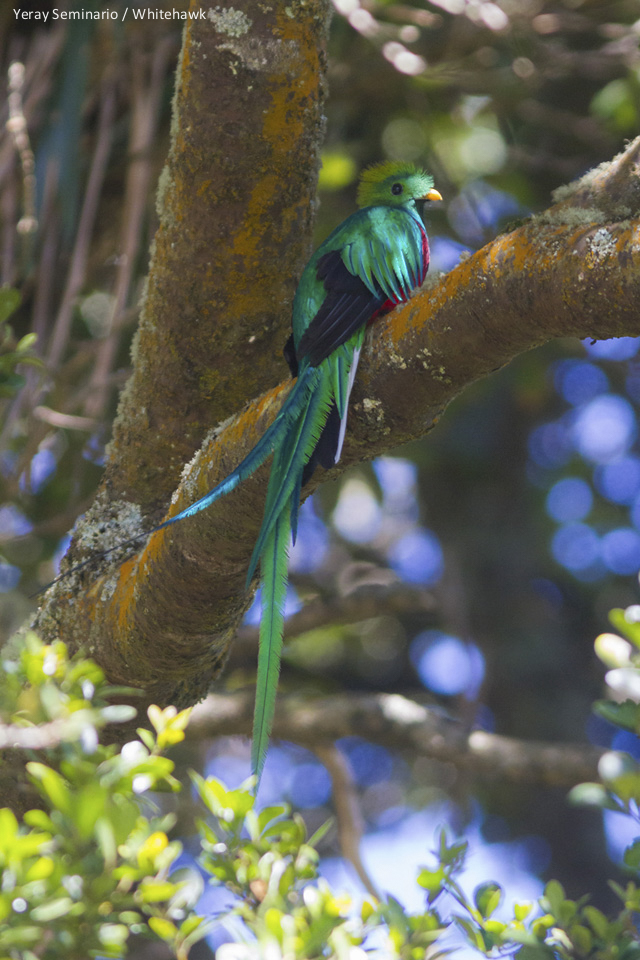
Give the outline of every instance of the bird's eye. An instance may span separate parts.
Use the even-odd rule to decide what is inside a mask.
[[[398,183],[394,183],[391,188],[391,191],[393,195],[399,195],[403,192],[403,188],[402,184]]]

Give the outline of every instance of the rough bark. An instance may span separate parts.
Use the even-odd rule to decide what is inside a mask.
[[[157,201],[160,223],[153,245],[149,277],[133,352],[134,371],[121,399],[98,511],[121,512],[132,502],[143,516],[165,507],[184,467],[211,428],[286,373],[281,351],[287,338],[288,309],[298,277],[309,254],[323,121],[322,111],[328,0],[258,4],[248,0],[211,6],[203,0],[191,0],[191,12],[205,11],[207,18],[187,21],[176,79],[170,154],[159,184]]]

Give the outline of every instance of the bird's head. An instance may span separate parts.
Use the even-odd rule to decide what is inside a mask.
[[[408,162],[389,161],[374,165],[364,170],[360,178],[357,196],[358,206],[363,207],[379,205],[399,207],[418,200],[436,201],[442,199],[441,195],[433,186],[433,178],[423,170]]]

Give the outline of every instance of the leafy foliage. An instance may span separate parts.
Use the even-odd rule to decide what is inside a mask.
[[[610,619],[619,634],[603,633],[595,640],[595,649],[598,656],[609,669],[605,676],[609,697],[595,702],[594,709],[597,714],[616,726],[637,735],[640,731],[640,606],[634,605],[624,609],[612,609]],[[599,763],[599,772],[602,782],[582,784],[572,790],[570,796],[572,801],[630,815],[637,821],[640,807],[640,763],[627,753],[613,750],[605,753]],[[625,853],[624,863],[636,872],[640,866],[640,844],[637,840]]]
[[[20,363],[35,366],[42,366],[42,361],[35,355],[34,348],[37,337],[35,333],[28,333],[17,340],[11,327],[7,321],[19,306],[21,297],[18,291],[10,287],[0,287],[0,397],[9,397],[14,395],[25,383],[24,377],[16,372],[16,368]]]
[[[21,823],[10,809],[0,809],[0,865],[3,871],[0,898],[0,956],[33,958],[32,948],[38,956],[80,958],[89,956],[120,957],[130,934],[152,932],[165,938],[168,924],[176,956],[186,956],[189,945],[207,931],[194,913],[184,923],[185,909],[194,905],[185,894],[194,889],[188,878],[168,874],[181,851],[181,844],[166,837],[175,818],[142,813],[140,797],[147,790],[176,790],[180,786],[172,776],[173,763],[160,753],[165,746],[182,738],[188,712],[178,713],[172,708],[149,711],[155,734],[142,730],[144,743],[134,740],[120,748],[98,744],[98,731],[109,723],[130,720],[136,711],[129,705],[110,705],[106,698],[120,692],[105,685],[103,673],[91,660],[69,660],[62,642],[46,647],[30,633],[18,659],[3,662],[2,702],[18,736],[41,723],[40,732],[50,731],[52,742],[44,762],[33,760],[27,763],[28,776],[42,799],[42,806],[27,810]],[[201,889],[196,884],[195,900]]]
[[[192,782],[209,817],[197,821],[201,849],[200,864],[211,885],[228,890],[233,901],[216,916],[205,920],[196,910],[204,886],[199,872],[174,869],[182,844],[168,837],[175,817],[153,811],[146,792],[180,789],[164,749],[182,741],[190,712],[151,707],[147,713],[153,730],[139,729],[140,738],[119,749],[98,743],[98,731],[108,723],[129,721],[135,712],[131,706],[109,704],[108,699],[125,692],[106,685],[101,670],[89,659],[68,660],[63,643],[46,646],[29,633],[18,656],[4,662],[0,682],[7,723],[0,730],[18,737],[34,733],[51,738],[44,758],[27,762],[28,775],[43,804],[26,812],[21,823],[10,809],[0,809],[0,956],[17,958],[123,957],[132,932],[164,941],[179,960],[185,960],[194,943],[233,918],[245,929],[241,941],[223,943],[216,952],[220,960],[260,960],[265,957],[305,960],[323,957],[358,960],[366,956],[417,960],[449,949],[453,929],[473,948],[487,957],[517,952],[521,960],[591,957],[601,960],[637,960],[640,950],[635,916],[640,910],[640,844],[637,840],[626,850],[627,885],[611,884],[622,905],[616,916],[608,917],[585,898],[570,900],[560,882],[551,879],[538,903],[516,903],[505,920],[502,888],[493,881],[483,882],[468,896],[462,880],[468,843],[440,834],[432,865],[421,870],[416,881],[425,893],[425,911],[410,914],[394,897],[356,907],[318,876],[318,844],[329,827],[328,823],[309,838],[302,818],[283,805],[256,810],[252,779],[236,789],[228,789],[219,779],[192,773]],[[637,816],[640,775],[630,757],[605,753],[601,767],[603,782],[574,789],[572,799]],[[640,671],[640,650],[637,608],[612,612],[612,620],[628,638],[603,634],[595,643],[602,660],[615,670]],[[624,729],[638,723],[639,699],[627,700],[621,715],[611,699],[596,705]]]

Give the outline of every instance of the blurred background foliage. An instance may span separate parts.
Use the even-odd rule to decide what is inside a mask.
[[[602,682],[591,642],[604,627],[608,609],[637,603],[640,560],[640,449],[638,445],[640,337],[597,343],[560,342],[525,356],[458,398],[426,441],[405,447],[326,486],[303,509],[292,561],[291,612],[314,595],[328,601],[362,586],[407,581],[423,591],[422,603],[398,613],[378,610],[357,625],[320,627],[288,644],[281,687],[316,692],[390,690],[438,700],[459,722],[527,739],[586,741],[639,754],[637,739],[589,713]],[[2,294],[0,349],[0,622],[5,638],[25,619],[34,602],[28,595],[53,576],[75,517],[87,508],[99,479],[119,389],[128,376],[129,348],[156,220],[154,189],[168,149],[173,75],[181,33],[176,21],[56,21],[43,28],[15,20],[11,5],[0,8],[0,75],[7,86],[0,140],[0,280],[20,295]],[[550,203],[553,190],[614,155],[638,131],[640,114],[640,14],[636,0],[415,0],[335,0],[330,46],[327,134],[320,180],[317,240],[353,210],[357,171],[383,158],[414,160],[429,167],[446,203],[429,211],[433,274],[451,269],[463,255]],[[571,897],[590,889],[598,906],[610,905],[612,895],[602,880],[625,846],[616,817],[568,808],[564,788],[473,781],[449,765],[396,754],[354,736],[340,745],[351,763],[367,831],[364,855],[379,884],[402,891],[441,821],[467,830],[483,862],[500,862],[509,895],[537,895],[549,874],[560,878]],[[314,756],[296,745],[272,747],[263,781],[264,801],[284,799],[303,810],[312,831],[330,812],[330,778]],[[185,761],[234,784],[248,774],[247,744],[229,739],[186,751]],[[251,681],[256,651],[242,645],[225,677],[231,688]],[[328,836],[323,853],[338,857],[335,835]],[[329,860],[326,869],[340,876],[340,861]]]

